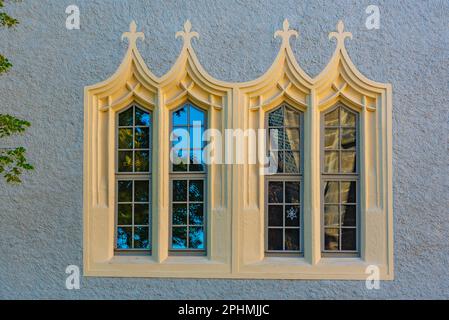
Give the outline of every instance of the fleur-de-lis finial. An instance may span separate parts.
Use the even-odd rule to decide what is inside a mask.
[[[184,29],[185,30],[176,32],[175,36],[176,38],[181,37],[183,38],[184,46],[190,46],[191,42],[191,39],[197,37],[195,38],[199,39],[199,35],[197,32],[193,31],[191,31],[192,27],[192,26],[189,20],[187,20],[184,24]]]
[[[122,41],[126,38],[128,39],[129,43],[129,47],[131,47],[135,48],[136,46],[136,42],[139,38],[143,40],[145,39],[144,33],[142,32],[137,32],[137,26],[134,20],[130,23],[130,31],[128,32],[124,32],[122,35],[121,39]]]
[[[337,24],[337,32],[330,32],[329,35],[329,39],[335,38],[337,41],[337,48],[343,48],[345,39],[346,38],[352,39],[352,33],[350,32],[345,32],[344,29],[344,24],[342,20],[338,20],[340,21]]]
[[[290,29],[289,28],[289,24],[288,19],[284,19],[283,24],[283,30],[279,30],[275,32],[274,37],[281,37],[283,46],[284,45],[287,45],[289,42],[290,37],[295,36],[293,37],[298,37],[298,33],[296,30]]]

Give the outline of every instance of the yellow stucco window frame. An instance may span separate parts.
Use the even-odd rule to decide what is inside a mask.
[[[199,38],[188,20],[176,36],[182,38],[184,43],[179,56],[172,68],[163,77],[156,77],[145,64],[136,46],[136,41],[144,36],[132,21],[129,32],[122,34],[129,42],[129,47],[119,68],[109,79],[85,88],[84,173],[84,274],[88,276],[274,279],[367,279],[366,268],[371,265],[378,266],[382,280],[393,280],[392,143],[392,85],[372,81],[363,76],[352,63],[345,48],[344,39],[352,36],[339,21],[336,32],[331,32],[329,36],[336,39],[336,49],[327,67],[315,78],[309,77],[298,64],[290,46],[290,38],[299,34],[284,20],[283,28],[274,34],[282,40],[278,56],[265,74],[255,80],[242,83],[233,83],[216,80],[202,68],[191,45],[192,38]],[[170,112],[188,100],[207,110],[209,129],[264,129],[266,114],[284,102],[304,113],[303,227],[304,255],[300,257],[266,257],[264,250],[264,228],[265,188],[261,165],[211,164],[208,169],[207,188],[207,256],[172,256],[168,255],[169,213],[169,142]],[[358,112],[360,123],[360,257],[323,257],[321,253],[321,173],[320,164],[321,114],[339,102]],[[153,116],[152,193],[152,255],[114,255],[115,187],[115,142],[116,114],[134,102],[151,111]]]

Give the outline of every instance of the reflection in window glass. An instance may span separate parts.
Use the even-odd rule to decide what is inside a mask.
[[[352,252],[356,253],[358,249],[358,221],[357,187],[358,183],[357,162],[357,128],[358,122],[356,113],[342,105],[339,105],[324,115],[323,160],[324,164],[323,169],[323,248],[324,252]]]
[[[148,250],[151,248],[150,241],[150,218],[151,198],[150,187],[151,189],[150,169],[151,147],[151,113],[135,105],[133,105],[118,114],[117,141],[117,184],[116,195],[117,199],[116,206],[116,241],[115,246],[116,250]]]
[[[301,168],[301,121],[302,114],[288,105],[284,104],[267,114],[267,118],[268,130],[269,130],[268,153],[271,157],[270,161],[276,164],[276,172],[267,179],[266,190],[266,250],[270,253],[297,253],[301,252],[301,230],[302,226],[301,219]]]

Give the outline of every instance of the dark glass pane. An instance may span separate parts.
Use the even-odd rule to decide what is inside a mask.
[[[128,109],[119,114],[119,126],[132,126],[133,124],[133,107],[132,107]]]
[[[299,239],[300,235],[300,230],[295,228],[296,229],[285,229],[285,250],[295,251],[299,251],[300,249],[300,243]]]
[[[331,112],[327,113],[325,116],[325,126],[338,126],[339,124],[339,108],[337,108]]]
[[[287,151],[285,151],[284,156],[284,163],[285,173],[299,173],[300,163],[300,156],[299,152]]]
[[[191,150],[190,153],[190,158],[189,171],[205,171],[205,167],[204,163],[202,159],[202,150]]]
[[[268,226],[283,226],[283,206],[281,205],[269,205],[268,208]]]
[[[135,151],[135,171],[138,172],[149,172],[149,151]]]
[[[189,183],[189,201],[203,201],[203,196],[204,190],[203,186],[204,184],[203,180],[190,180]]]
[[[135,180],[134,191],[135,192],[134,197],[134,201],[137,202],[149,202],[149,181],[147,180]]]
[[[173,204],[172,219],[172,224],[175,225],[187,225],[187,204]]]
[[[300,182],[298,181],[286,181],[285,184],[285,202],[288,203],[299,203],[300,201]]]
[[[340,222],[339,221],[339,206],[337,205],[324,205],[324,222],[325,226],[338,227]]]
[[[132,129],[124,128],[120,128],[119,130],[118,137],[119,141],[118,146],[119,149],[132,149],[133,147],[133,134]]]
[[[269,130],[269,150],[280,150],[284,149],[285,131],[283,128],[273,128]]]
[[[346,228],[342,229],[342,250],[356,250],[356,229],[354,228]]]
[[[353,113],[349,111],[344,108],[341,108],[340,111],[341,121],[341,125],[344,126],[350,126],[354,127],[356,122],[356,115]]]
[[[138,149],[148,149],[149,147],[149,128],[136,127],[135,130],[135,148]]]
[[[135,125],[138,126],[149,126],[151,122],[151,117],[149,113],[144,111],[141,109],[136,107],[136,121]]]
[[[285,126],[290,127],[299,127],[300,125],[300,113],[297,111],[290,108],[286,108],[284,109],[285,115],[285,123],[284,121]]]
[[[325,153],[325,157],[324,170],[326,173],[337,173],[339,170],[339,152],[330,151],[326,151]]]
[[[204,128],[202,127],[193,127],[189,128],[190,148],[193,149],[201,149],[204,145],[205,144],[203,140]]]
[[[269,113],[269,117],[268,122],[270,127],[279,126],[283,126],[284,122],[283,121],[284,116],[283,115],[283,108],[281,107]]]
[[[344,203],[356,203],[356,182],[354,181],[348,181],[346,182],[341,182],[341,202]]]
[[[190,108],[190,125],[199,126],[200,126],[204,125],[205,121],[205,113],[199,109],[192,106]]]
[[[330,129],[325,129],[325,149],[339,149],[339,129],[337,128],[334,128]]]
[[[335,228],[325,228],[325,250],[333,250],[331,251],[339,250],[339,229]]]
[[[148,225],[149,221],[149,205],[147,204],[135,204],[134,207],[134,225]]]
[[[183,107],[173,112],[173,125],[177,126],[180,125],[187,125],[187,111],[186,107]]]
[[[287,150],[300,150],[300,137],[299,130],[297,129],[285,129],[285,136],[284,149]]]
[[[354,129],[342,129],[341,146],[342,149],[355,149],[356,145],[356,130]]]
[[[195,204],[189,204],[189,224],[192,225],[202,225],[204,224],[203,217],[203,204],[193,203]]]
[[[356,153],[354,152],[350,152],[342,151],[341,156],[341,171],[344,173],[352,173],[356,172]]]
[[[268,231],[268,250],[283,250],[283,229],[279,229],[269,228]]]
[[[204,236],[203,227],[190,227],[189,230],[189,248],[194,249],[204,249]]]
[[[117,208],[118,215],[117,224],[120,225],[131,225],[132,223],[132,205],[130,204],[118,204],[118,210]]]
[[[187,247],[187,227],[173,227],[172,230],[172,248],[175,249],[186,249]]]
[[[132,166],[133,156],[132,157],[133,152],[131,151],[119,151],[118,154],[119,154],[118,163],[118,171],[121,172],[132,172],[133,170],[133,164]]]
[[[147,227],[135,227],[134,230],[134,248],[143,249],[149,249],[149,228]]]
[[[286,205],[285,208],[285,225],[288,226],[299,226],[300,224],[300,207],[295,205]]]
[[[132,181],[129,181],[121,180],[119,181],[118,182],[118,202],[131,202],[132,200]]]
[[[173,165],[172,170],[178,172],[182,172],[187,171],[187,164],[189,160],[188,157],[188,152],[187,150],[177,149],[172,149],[173,155]]]
[[[277,173],[283,173],[284,171],[284,160],[285,162],[284,156],[284,152],[282,151],[277,153],[278,157],[277,168]]]
[[[339,191],[338,186],[338,182],[332,181],[327,181],[325,182],[324,193],[324,202],[327,203],[333,203],[338,204],[339,202],[338,193]]]
[[[343,227],[344,226],[356,226],[356,205],[343,205],[342,208],[342,215],[341,219]]]
[[[173,201],[187,201],[187,181],[185,180],[173,180]]]
[[[283,182],[281,181],[270,181],[268,184],[268,202],[271,203],[282,203],[283,201]]]
[[[117,249],[128,249],[132,247],[132,228],[130,227],[118,227],[117,230]]]

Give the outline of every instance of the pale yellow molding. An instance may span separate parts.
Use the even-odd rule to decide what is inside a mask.
[[[291,48],[290,41],[299,35],[285,18],[281,29],[273,34],[281,40],[279,52],[270,68],[259,78],[246,82],[228,82],[215,79],[201,66],[192,46],[192,40],[200,38],[188,19],[183,29],[175,34],[184,42],[178,58],[168,73],[160,77],[155,76],[146,65],[137,48],[137,40],[145,40],[143,32],[138,32],[134,20],[130,25],[130,31],[123,34],[121,40],[128,40],[128,48],[121,64],[115,73],[105,81],[85,88],[84,169],[84,274],[91,276],[229,278],[318,279],[366,279],[365,268],[372,264],[379,266],[382,279],[393,279],[392,172],[392,149],[391,124],[392,92],[391,85],[369,80],[358,71],[346,51],[345,39],[352,39],[352,34],[344,30],[343,21],[338,22],[336,31],[329,34],[331,40],[336,39],[336,48],[328,64],[318,76],[312,78],[300,68]],[[258,165],[210,165],[208,179],[208,248],[206,257],[174,257],[168,255],[169,201],[169,142],[170,112],[186,101],[191,101],[207,111],[209,127],[217,129],[252,129],[265,128],[265,114],[282,103],[287,103],[304,113],[304,257],[297,258],[264,257],[264,180]],[[322,112],[340,102],[360,113],[361,167],[362,246],[360,258],[322,258],[320,250],[320,210],[321,206],[320,165],[320,120]],[[115,115],[134,102],[153,112],[153,159],[152,255],[147,257],[131,256],[115,256],[113,247],[115,200]]]

